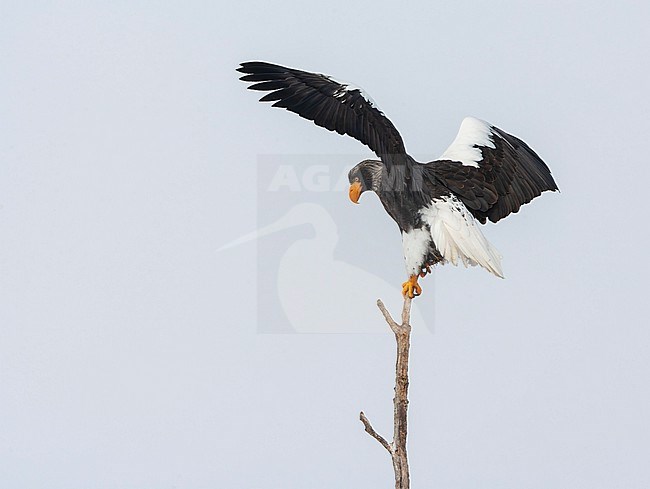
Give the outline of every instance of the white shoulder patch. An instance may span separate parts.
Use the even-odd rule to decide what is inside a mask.
[[[488,242],[479,228],[474,218],[461,201],[452,195],[433,200],[430,205],[420,211],[422,218],[429,225],[432,240],[445,261],[457,265],[460,260],[466,267],[479,265],[495,275],[502,278],[501,256],[497,249]]]
[[[475,146],[488,147],[494,149],[496,148],[493,141],[493,134],[490,124],[477,118],[467,117],[462,121],[458,134],[452,143],[442,155],[437,159],[457,161],[466,166],[478,167],[482,157],[481,149]]]

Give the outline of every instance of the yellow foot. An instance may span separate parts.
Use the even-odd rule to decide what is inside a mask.
[[[420,278],[424,278],[426,275],[431,273],[431,271],[430,264],[426,264],[421,268],[420,275],[419,273]]]
[[[417,284],[418,275],[411,275],[408,281],[407,281],[402,284],[402,292],[404,297],[408,297],[412,299],[413,298],[420,295],[422,291],[421,287]]]

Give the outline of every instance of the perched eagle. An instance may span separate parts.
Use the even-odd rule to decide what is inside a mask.
[[[362,89],[354,85],[338,81],[327,75],[312,73],[268,63],[255,61],[242,63],[237,70],[245,75],[239,79],[253,83],[248,89],[270,92],[259,101],[274,101],[273,106],[284,108],[329,130],[348,135],[360,141],[376,153],[380,160],[364,160],[349,171],[349,197],[356,204],[364,191],[375,191],[388,214],[397,222],[401,231],[406,269],[409,278],[402,286],[403,294],[411,298],[422,293],[417,279],[430,273],[430,267],[438,263],[477,265],[502,278],[501,255],[485,238],[476,222],[496,222],[512,213],[545,191],[558,189],[548,167],[525,142],[484,121],[469,117],[464,119],[456,138],[440,158],[428,163],[419,163],[406,153],[405,146],[397,129]]]

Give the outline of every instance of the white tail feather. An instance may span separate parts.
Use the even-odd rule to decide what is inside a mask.
[[[449,262],[456,266],[460,260],[465,267],[479,265],[495,275],[502,278],[501,256],[497,249],[489,243],[480,230],[474,218],[461,201],[452,195],[431,201],[431,205],[421,211],[421,215],[430,228],[432,240],[446,262]]]

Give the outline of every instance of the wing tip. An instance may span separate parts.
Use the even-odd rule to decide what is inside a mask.
[[[237,72],[244,73],[251,73],[247,70],[249,70],[249,66],[258,62],[254,61],[243,61],[245,62],[240,62],[238,67],[236,69]]]
[[[283,69],[282,66],[267,62],[263,61],[255,60],[253,61],[245,61],[240,63],[236,70],[241,73],[251,74],[258,73],[260,69],[267,69],[271,68],[278,69]]]

